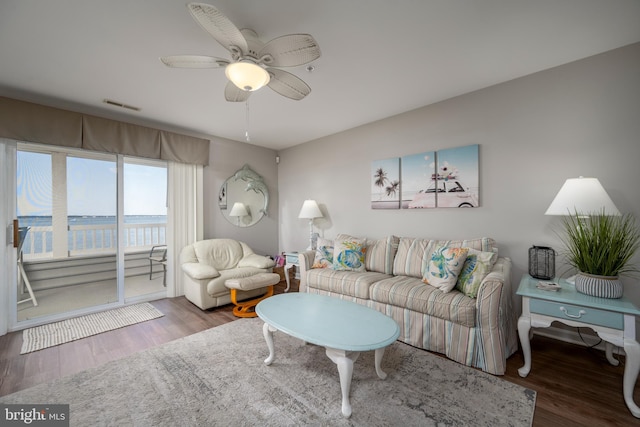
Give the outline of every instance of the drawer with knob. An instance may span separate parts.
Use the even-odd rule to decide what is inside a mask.
[[[624,317],[622,314],[604,310],[556,302],[533,299],[530,302],[530,309],[531,313],[536,313],[553,317],[560,319],[572,320],[619,330],[624,330]]]

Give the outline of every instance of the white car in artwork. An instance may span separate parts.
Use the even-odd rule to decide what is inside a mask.
[[[436,191],[436,182],[434,179],[426,190],[420,190],[408,204],[408,208],[447,207],[478,207],[478,201],[477,193],[472,191],[457,179],[451,179],[447,180],[438,180],[438,186]],[[436,203],[436,193],[437,195],[437,206]]]

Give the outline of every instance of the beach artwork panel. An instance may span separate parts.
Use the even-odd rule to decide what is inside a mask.
[[[373,161],[371,165],[371,209],[400,209],[400,157]]]
[[[435,176],[436,160],[436,152],[434,151],[420,153],[401,157],[401,165],[402,177],[401,181],[402,193],[402,203],[401,205],[403,209],[412,208],[436,208],[435,182],[432,178]]]
[[[437,175],[435,176],[436,194],[436,207],[458,207],[467,208],[479,206],[479,144],[447,149],[437,151]]]

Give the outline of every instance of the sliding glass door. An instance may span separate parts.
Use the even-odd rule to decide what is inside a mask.
[[[80,155],[70,152],[49,150],[45,151],[36,147],[19,145],[17,157],[17,217],[22,228],[27,230],[22,248],[22,268],[17,305],[17,322],[43,317],[85,310],[98,306],[118,303],[117,264],[117,158],[112,155]]]
[[[17,157],[16,213],[22,228],[26,233],[18,264],[21,270],[16,301],[18,322],[40,322],[44,319],[53,320],[139,300],[147,300],[165,296],[164,273],[166,262],[166,166],[160,162],[143,161],[112,155],[75,150],[66,150],[19,143]]]
[[[129,158],[125,158],[123,168],[124,208],[125,283],[125,300],[129,302],[147,298],[153,295],[166,296],[167,251],[166,240],[167,214],[167,166],[161,162]]]

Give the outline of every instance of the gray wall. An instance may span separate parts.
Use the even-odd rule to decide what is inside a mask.
[[[204,168],[204,238],[231,238],[246,242],[257,254],[272,255],[278,254],[278,169],[275,161],[276,151],[241,142],[211,136],[209,165]],[[268,215],[251,227],[239,228],[228,222],[221,213],[218,204],[218,196],[220,188],[225,181],[244,165],[248,164],[253,170],[262,176],[269,190],[270,196]]]
[[[296,218],[305,198],[316,199],[328,218],[317,221],[317,227],[328,239],[341,232],[376,238],[390,235],[456,239],[488,236],[497,240],[501,255],[512,258],[514,267],[512,279],[516,285],[528,268],[528,248],[533,244],[561,247],[555,232],[561,219],[543,214],[566,179],[582,175],[598,177],[621,212],[632,212],[640,222],[640,62],[640,43],[629,46],[471,93],[282,151],[278,174],[280,221],[280,250],[303,250],[308,244],[308,221]],[[480,209],[372,210],[369,201],[371,161],[434,150],[480,144]],[[640,283],[625,278],[625,294],[640,307]]]

